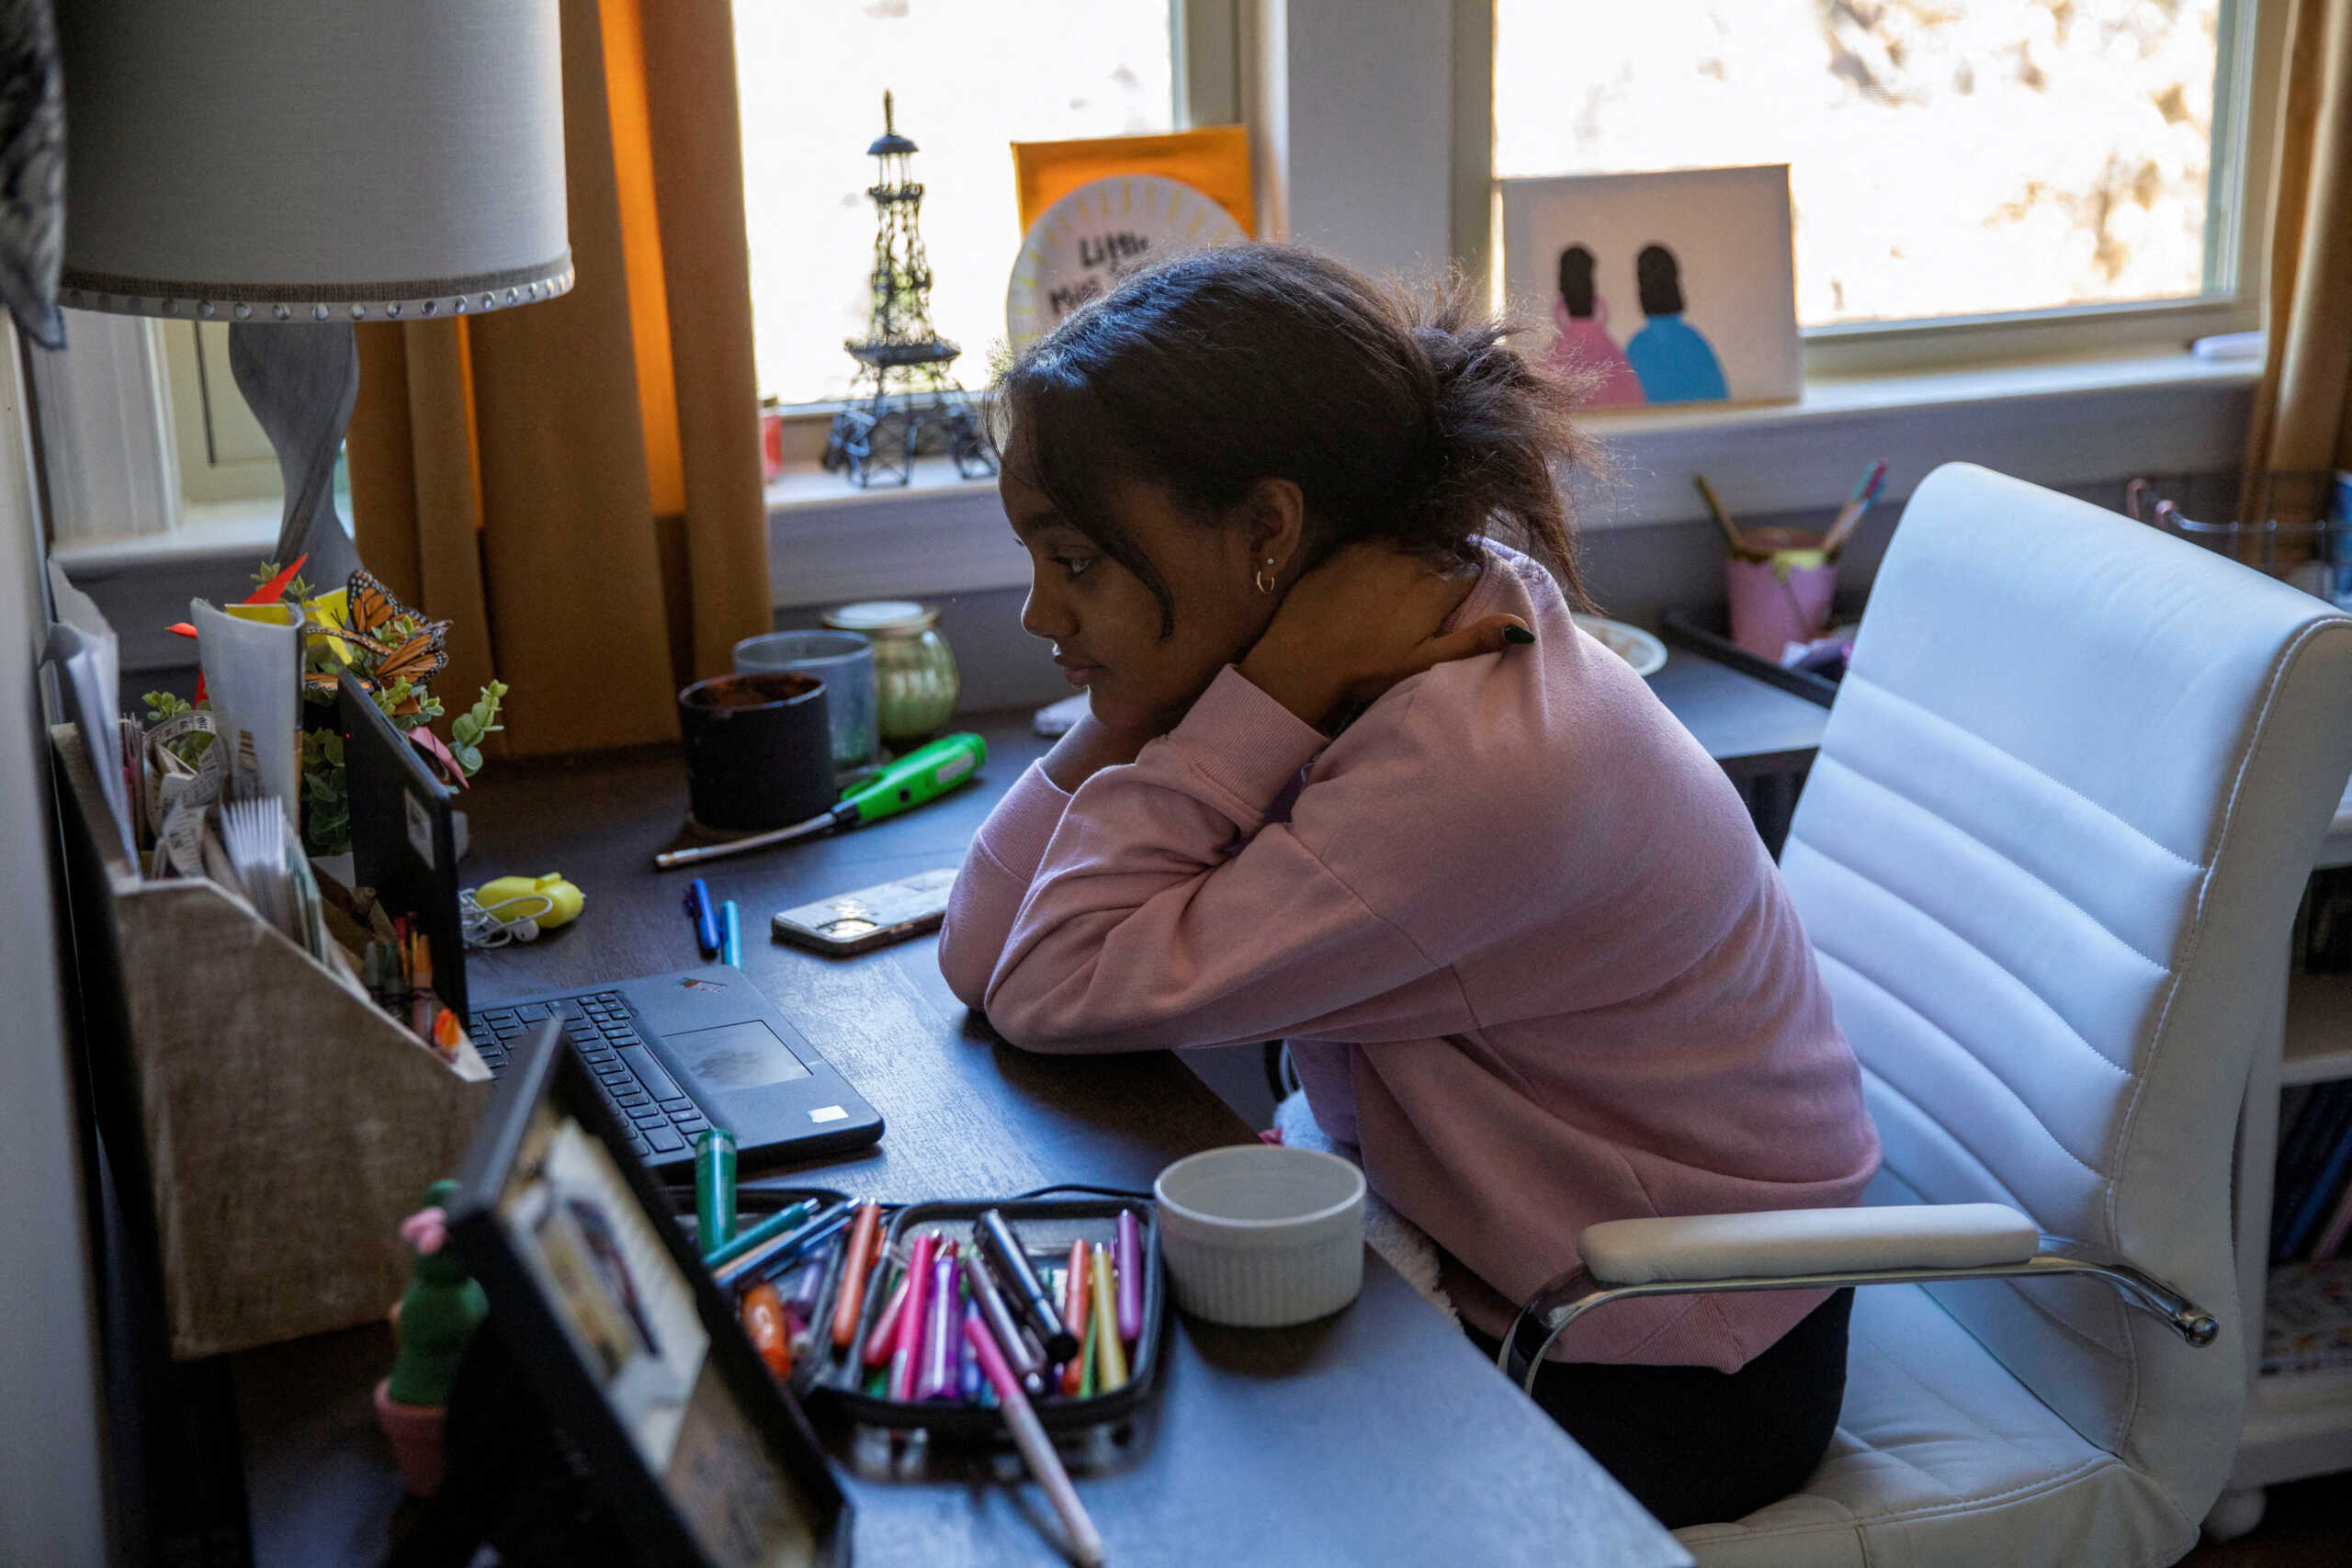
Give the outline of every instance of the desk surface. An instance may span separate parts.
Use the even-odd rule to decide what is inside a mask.
[[[1177,1320],[1162,1391],[1133,1445],[1086,1468],[1080,1482],[1115,1563],[1315,1562],[1670,1563],[1689,1561],[1675,1542],[1388,1268],[1368,1256],[1364,1292],[1345,1313],[1295,1330],[1245,1332]],[[760,939],[769,911],[957,861],[988,807],[1041,747],[1020,714],[980,720],[992,754],[979,785],[890,824],[704,868],[715,898],[736,898],[746,914],[745,969],[885,1115],[888,1132],[873,1154],[821,1165],[825,1184],[883,1198],[1008,1193],[1062,1180],[1140,1188],[1182,1154],[1248,1138],[1251,1132],[1170,1054],[1036,1058],[1002,1045],[945,990],[930,940],[835,961]],[[475,1001],[700,963],[678,900],[685,879],[650,867],[684,817],[684,769],[673,750],[500,765],[469,795],[469,877],[561,870],[588,892],[582,920],[538,943],[476,958],[469,967]],[[390,1361],[384,1331],[360,1328],[235,1358],[257,1563],[373,1563],[380,1559],[400,1488],[368,1412],[367,1392]],[[946,1563],[1056,1561],[1040,1522],[1050,1517],[1034,1486],[996,1486],[966,1468],[903,1478],[843,1438],[836,1449],[856,1506],[856,1561]],[[1820,730],[1753,694],[1821,709],[1679,650],[1656,685],[1730,769],[1808,752]]]

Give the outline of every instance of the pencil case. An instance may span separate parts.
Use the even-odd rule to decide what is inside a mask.
[[[1141,1329],[1127,1354],[1127,1382],[1116,1390],[1081,1398],[1053,1393],[1032,1402],[1041,1424],[1051,1431],[1072,1431],[1114,1425],[1131,1417],[1155,1390],[1161,1356],[1164,1290],[1156,1211],[1146,1199],[1071,1198],[1006,1201],[940,1201],[905,1205],[887,1215],[882,1255],[903,1268],[918,1235],[926,1231],[967,1248],[977,1215],[991,1207],[1002,1214],[1042,1278],[1064,1267],[1074,1240],[1111,1246],[1121,1211],[1132,1212],[1138,1223],[1143,1280]],[[877,1272],[863,1303],[851,1346],[837,1353],[826,1339],[815,1346],[801,1395],[812,1410],[822,1409],[859,1425],[981,1439],[1003,1436],[1003,1420],[993,1405],[964,1404],[957,1399],[899,1402],[866,1392],[865,1346],[889,1294],[885,1275]],[[842,1282],[837,1258],[820,1305],[819,1320],[828,1322]]]

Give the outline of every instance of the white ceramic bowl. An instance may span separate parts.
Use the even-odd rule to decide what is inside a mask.
[[[1348,1160],[1317,1151],[1254,1144],[1211,1149],[1170,1164],[1155,1180],[1161,1250],[1177,1304],[1188,1313],[1216,1323],[1246,1327],[1272,1327],[1302,1323],[1336,1312],[1353,1300],[1362,1285],[1366,1182],[1361,1170]]]

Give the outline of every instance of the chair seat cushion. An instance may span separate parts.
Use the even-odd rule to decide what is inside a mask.
[[[2020,1383],[1919,1285],[1885,1285],[1857,1290],[1849,1336],[1849,1381],[1839,1427],[1823,1461],[1802,1491],[1734,1523],[1695,1526],[1677,1533],[1703,1568],[1826,1567],[1921,1568],[1925,1565],[2088,1562],[2134,1565],[2173,1562],[2194,1544],[2196,1531],[2155,1482],[2086,1439]]]

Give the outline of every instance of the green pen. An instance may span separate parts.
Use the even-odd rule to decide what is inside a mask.
[[[986,759],[986,742],[977,732],[957,732],[929,743],[892,761],[847,794],[830,810],[791,826],[726,841],[660,852],[654,857],[657,868],[665,870],[789,842],[846,828],[865,826],[933,801],[975,776]]]
[[[817,1211],[817,1201],[803,1199],[718,1246],[704,1249],[705,1265],[714,1269],[768,1240],[793,1229],[805,1222]]]
[[[737,1142],[729,1131],[715,1127],[704,1131],[695,1141],[697,1214],[696,1241],[706,1254],[725,1247],[733,1239],[736,1213]]]

